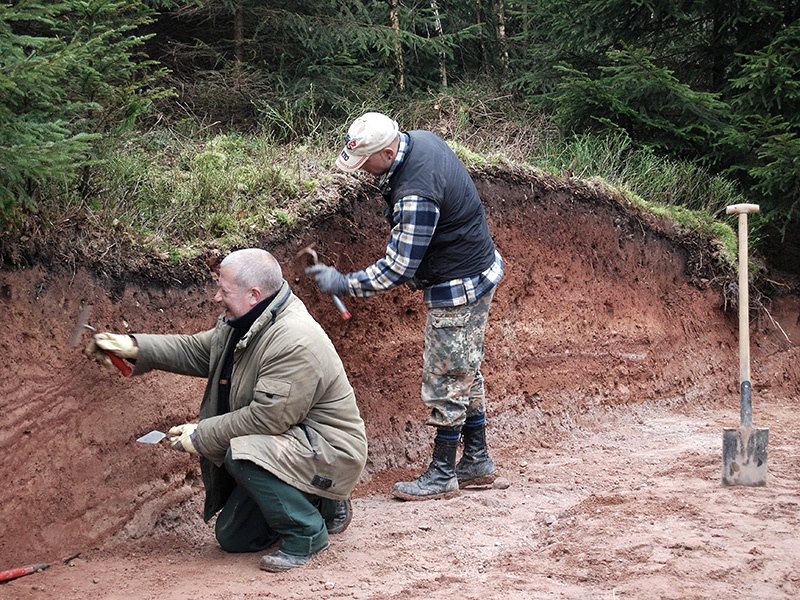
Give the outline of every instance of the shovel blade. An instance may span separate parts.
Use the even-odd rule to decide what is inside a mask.
[[[727,485],[765,486],[767,474],[767,451],[769,435],[769,429],[756,429],[749,427],[740,427],[738,428],[724,428],[723,433],[723,455],[722,484]]]
[[[163,440],[168,435],[158,430],[154,430],[136,439],[137,442],[147,444],[156,444]]]

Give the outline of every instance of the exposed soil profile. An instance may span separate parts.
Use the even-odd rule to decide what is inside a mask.
[[[380,198],[357,192],[324,219],[266,247],[278,257],[295,292],[325,327],[344,360],[366,424],[370,447],[368,464],[355,493],[355,517],[349,529],[308,566],[279,576],[258,571],[258,555],[226,555],[215,546],[212,527],[201,521],[202,485],[196,460],[167,448],[134,443],[141,434],[195,419],[204,382],[162,372],[126,379],[86,359],[69,341],[83,302],[93,305],[89,323],[101,330],[189,334],[212,326],[218,312],[211,282],[200,267],[187,278],[163,263],[131,257],[129,274],[108,279],[96,265],[56,264],[59,259],[1,273],[3,378],[0,384],[0,445],[5,459],[0,467],[0,570],[32,563],[49,563],[49,569],[0,585],[0,598],[500,598],[714,598],[728,596],[771,599],[800,597],[800,414],[800,287],[769,276],[771,297],[752,310],[751,343],[755,425],[770,428],[770,480],[765,488],[724,488],[720,483],[722,428],[739,424],[737,313],[723,290],[734,274],[717,271],[713,246],[652,217],[641,215],[602,189],[582,182],[507,172],[477,176],[493,234],[508,267],[492,306],[484,369],[489,399],[489,444],[508,489],[470,490],[451,500],[407,504],[388,498],[393,481],[415,475],[428,464],[432,439],[419,395],[424,308],[420,295],[401,288],[371,299],[346,299],[353,319],[343,322],[330,301],[305,275],[296,251],[313,242],[321,260],[345,271],[363,268],[382,253],[387,234]],[[127,259],[109,239],[98,262],[115,261],[108,272],[123,272]]]

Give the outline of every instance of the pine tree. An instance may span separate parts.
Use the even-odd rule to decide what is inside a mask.
[[[152,63],[135,54],[145,39],[135,34],[136,27],[149,22],[151,11],[138,2],[106,0],[88,3],[76,0],[44,1],[23,0],[12,5],[0,4],[0,152],[0,213],[7,219],[19,205],[35,208],[37,190],[42,182],[57,180],[70,181],[89,160],[93,141],[103,134],[133,125],[138,117],[148,111],[153,101],[165,95],[166,91],[152,85],[159,72],[150,69]]]

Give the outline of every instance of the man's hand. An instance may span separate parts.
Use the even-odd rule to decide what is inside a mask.
[[[198,424],[187,423],[171,427],[168,433],[169,437],[169,442],[172,448],[179,451],[184,451],[194,455],[200,455],[195,446],[196,430]]]
[[[350,288],[346,277],[334,268],[323,264],[316,264],[306,268],[305,273],[314,277],[319,288],[322,292],[337,295],[350,295]]]
[[[111,367],[112,363],[106,352],[110,352],[122,358],[135,359],[138,355],[138,349],[133,338],[126,334],[118,334],[104,332],[95,334],[84,351],[85,355],[96,360],[105,365]]]

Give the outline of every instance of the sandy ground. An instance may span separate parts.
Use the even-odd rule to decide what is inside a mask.
[[[501,448],[495,453],[508,489],[469,490],[450,500],[409,503],[396,501],[381,493],[354,499],[355,518],[347,531],[333,538],[331,547],[305,568],[281,575],[258,570],[258,555],[228,555],[217,549],[209,526],[197,522],[197,532],[182,531],[157,547],[145,541],[95,551],[0,587],[0,597],[22,600],[48,598],[80,599],[167,598],[183,599],[282,598],[290,599],[505,598],[605,600],[630,598],[703,599],[726,597],[778,600],[800,596],[800,444],[800,419],[795,402],[772,398],[758,402],[756,425],[770,428],[767,487],[724,487],[720,483],[722,430],[738,416],[730,411],[647,407],[608,410],[603,425],[568,437],[554,449],[538,448],[509,455]]]

